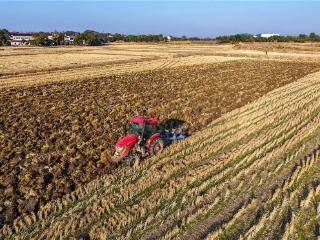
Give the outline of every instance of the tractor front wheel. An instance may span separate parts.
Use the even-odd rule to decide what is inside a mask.
[[[152,156],[157,155],[157,154],[162,152],[164,148],[164,143],[162,139],[158,137],[159,138],[154,139],[150,145],[149,150],[150,155]]]
[[[132,158],[130,163],[130,167],[137,168],[138,164],[139,166],[140,160],[140,159],[138,155],[137,155]]]
[[[139,165],[140,159],[140,158],[139,154],[133,153],[131,152],[125,159],[125,163],[127,167],[131,167],[135,168]]]

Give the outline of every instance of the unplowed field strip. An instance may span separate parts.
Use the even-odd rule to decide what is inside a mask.
[[[5,79],[9,78],[13,76],[20,77],[18,76],[31,75],[35,74],[38,75],[44,73],[67,70],[73,70],[90,67],[96,67],[118,65],[116,64],[135,62],[148,61],[156,59],[158,57],[142,57],[130,56],[115,55],[99,56],[99,54],[94,54],[91,58],[89,53],[85,54],[81,54],[82,58],[74,54],[67,54],[62,56],[56,55],[49,58],[46,62],[42,59],[39,61],[35,61],[35,66],[30,66],[29,62],[34,59],[21,59],[20,62],[15,62],[17,57],[13,56],[11,62],[12,68],[0,66],[2,70],[0,72],[0,79]],[[41,62],[42,67],[36,67],[36,64]],[[8,61],[8,56],[0,60],[4,61]],[[14,65],[16,64],[20,67],[18,68]]]

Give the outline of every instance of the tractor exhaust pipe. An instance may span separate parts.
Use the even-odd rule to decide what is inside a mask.
[[[126,125],[123,125],[123,136],[127,135],[127,129]]]

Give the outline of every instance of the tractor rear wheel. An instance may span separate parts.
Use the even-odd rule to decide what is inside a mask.
[[[157,154],[162,152],[164,148],[164,144],[163,140],[159,137],[155,139],[154,139],[150,145],[149,150],[150,155],[152,156],[157,155]]]

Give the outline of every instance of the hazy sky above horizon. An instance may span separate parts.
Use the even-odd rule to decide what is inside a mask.
[[[132,34],[156,34],[161,33],[167,35],[209,37],[240,33],[278,33],[286,35],[315,32],[320,34],[320,1],[236,1],[154,1],[136,1],[132,0],[126,1],[53,1],[6,1],[0,0],[0,28],[5,28],[11,31],[63,31],[67,30],[82,31],[89,29],[106,32]]]

